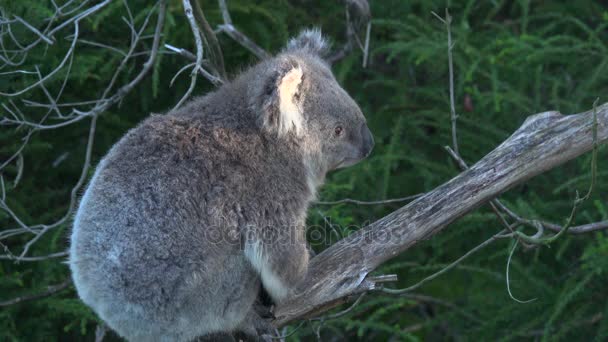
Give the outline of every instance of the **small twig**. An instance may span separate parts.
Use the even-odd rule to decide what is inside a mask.
[[[366,294],[366,292],[362,292],[357,298],[349,307],[343,310],[336,313],[317,318],[313,318],[310,320],[324,321],[338,318],[348,314],[349,313],[358,305]]]
[[[220,9],[221,10],[224,24],[228,25],[232,25],[232,21],[228,10],[227,5],[225,0],[218,0]]]
[[[70,57],[74,51],[79,32],[79,24],[77,20],[74,24],[74,37],[71,45],[68,51],[62,60],[56,68],[55,68],[43,78],[19,91],[13,92],[15,93],[10,93],[0,92],[0,96],[14,97],[22,94],[38,86],[44,82],[52,77],[61,70]]]
[[[261,60],[270,58],[272,56],[253,41],[236,29],[234,26],[225,0],[218,0],[220,9],[222,13],[223,25],[219,25],[217,32],[224,32],[230,37],[238,43],[249,50]]]
[[[573,234],[583,234],[603,230],[608,230],[608,220],[605,221],[601,221],[572,227],[568,229],[568,233]],[[556,232],[563,231],[564,227],[559,225],[541,221],[540,223],[543,227]]]
[[[345,203],[361,205],[377,205],[402,202],[413,200],[425,194],[416,194],[414,195],[408,196],[400,198],[396,198],[384,200],[369,201],[365,201],[347,198],[339,200],[333,201],[317,201],[313,204],[320,205],[332,205]]]
[[[164,44],[164,47],[171,51],[176,53],[193,61],[197,60],[196,59],[196,55],[192,54],[191,52],[187,50],[182,48],[178,48],[169,44]]]
[[[346,41],[342,47],[331,55],[327,57],[328,63],[333,64],[347,56],[352,51],[354,44],[358,45],[363,54],[363,60],[362,64],[364,68],[367,67],[368,61],[370,36],[371,34],[371,16],[367,0],[345,0],[346,37]],[[362,44],[357,33],[363,25],[365,28],[365,43]],[[351,15],[351,9],[354,14],[356,14],[354,24]]]
[[[189,0],[194,10],[194,16],[197,22],[203,38],[204,42],[209,49],[210,58],[216,72],[224,83],[227,79],[224,63],[223,54],[216,36],[213,30],[206,19],[203,11],[197,0]]]
[[[15,15],[14,18],[38,36],[49,45],[53,45],[54,41],[49,38],[37,29],[31,25],[26,21],[20,17]]]
[[[399,289],[380,288],[378,291],[394,295],[397,295],[405,293],[410,292],[420,287],[426,283],[436,278],[450,270],[456,266],[467,258],[471,255],[489,245],[498,239],[508,237],[511,235],[504,235],[508,230],[503,230],[498,233],[494,235],[490,238],[469,251],[459,258],[454,261],[444,268],[437,272],[427,277],[412,285],[405,288]]]
[[[363,57],[362,68],[366,68],[368,64],[369,48],[370,39],[371,31],[371,21],[367,23],[366,31],[365,42],[363,50]]]
[[[451,28],[452,18],[449,13],[448,9],[446,7],[445,12],[445,18],[441,18],[439,15],[434,12],[430,12],[446,26],[447,36],[447,51],[448,57],[449,79],[450,112],[452,136],[452,147],[456,154],[459,155],[458,143],[457,138],[457,116],[455,108],[454,89],[454,80],[453,61],[452,50],[454,45],[452,42]]]
[[[17,297],[12,299],[0,302],[0,307],[4,307],[13,305],[24,302],[38,299],[50,296],[63,290],[69,287],[73,281],[69,278],[59,284],[53,285],[48,286],[46,291],[39,293],[30,295],[22,296]]]
[[[202,69],[203,49],[203,44],[201,34],[198,27],[193,13],[193,9],[189,0],[182,0],[183,7],[191,29],[195,41],[196,47],[196,60],[193,69],[191,73],[191,80],[190,85],[186,92],[176,105],[174,106],[173,110],[176,110],[178,108],[186,101],[193,91],[196,85],[198,73],[199,70]]]
[[[62,252],[59,252],[46,255],[42,256],[28,257],[22,257],[7,255],[0,255],[0,260],[11,260],[17,262],[34,262],[51,259],[58,258],[62,258],[68,256],[69,253],[66,251]]]
[[[272,56],[262,48],[255,43],[255,42],[239,31],[231,24],[224,24],[219,26],[219,31],[225,33],[234,40],[241,45],[246,48],[260,59],[262,60],[267,59]]]
[[[511,299],[519,303],[523,304],[535,301],[538,298],[534,298],[529,300],[520,300],[514,297],[511,291],[510,285],[510,281],[509,272],[511,260],[515,250],[518,244],[518,240],[516,239],[508,257],[506,269],[506,276],[505,274],[507,290],[509,295]]]

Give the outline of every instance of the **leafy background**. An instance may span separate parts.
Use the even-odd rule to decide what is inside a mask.
[[[379,0],[371,2],[373,21],[369,67],[361,68],[362,53],[356,51],[333,67],[338,80],[363,108],[377,143],[368,161],[332,174],[319,195],[322,200],[335,200],[347,197],[368,200],[402,197],[428,191],[455,176],[459,171],[442,147],[451,143],[445,26],[431,14],[449,7],[453,20],[456,107],[461,154],[469,164],[478,160],[510,135],[528,115],[552,109],[571,114],[588,110],[597,97],[605,103],[608,89],[608,6],[602,0],[560,1],[467,1]],[[520,300],[536,299],[524,305],[508,297],[505,274],[506,262],[514,241],[499,240],[417,291],[418,297],[390,297],[377,294],[367,295],[349,314],[335,319],[306,322],[287,339],[422,340],[606,340],[608,336],[608,234],[601,232],[578,236],[565,236],[548,247],[515,250],[509,274],[512,294]],[[78,180],[87,134],[86,121],[60,129],[36,133],[24,153],[25,173],[15,188],[9,181],[17,176],[15,164],[5,170],[9,206],[28,223],[51,222],[66,212],[71,188]],[[340,1],[230,0],[229,6],[235,25],[265,49],[275,51],[303,27],[318,26],[339,45],[344,38],[344,7]],[[73,287],[53,296],[0,309],[0,340],[14,341],[93,340],[98,318],[78,300]],[[152,72],[123,102],[104,113],[99,120],[94,151],[95,164],[126,131],[152,112],[163,113],[176,104],[190,83],[186,72],[170,87],[170,79],[186,62],[181,56],[162,54]],[[398,287],[410,285],[445,266],[498,231],[501,226],[489,209],[484,206],[386,264],[379,272],[399,274]],[[509,191],[501,199],[523,216],[564,223],[577,190],[584,191],[590,182],[590,155],[585,155]],[[121,58],[110,51],[79,44],[63,101],[80,101],[98,98]],[[57,259],[34,263],[0,262],[0,300],[44,291],[46,286],[62,282],[70,274],[66,264]],[[368,206],[345,204],[312,206],[309,223],[319,227],[332,239],[352,228],[384,216],[405,203]],[[129,45],[128,28],[120,17],[127,15],[122,1],[117,1],[82,23],[83,38],[125,48]],[[575,223],[579,224],[608,219],[608,153],[605,146],[599,150],[598,183],[591,198],[582,206]],[[170,1],[163,42],[195,50],[179,0]],[[52,8],[50,2],[34,0],[0,0],[0,7],[7,13],[15,13],[40,27]],[[219,36],[227,67],[233,75],[256,62],[256,57],[224,35]],[[36,51],[23,67],[31,71],[38,64],[44,74],[59,63],[70,41],[61,39],[54,46]],[[70,225],[64,225],[34,244],[31,255],[42,255],[66,249]],[[0,128],[0,161],[5,159],[17,149],[24,130],[4,126]],[[0,77],[0,90],[14,91],[33,81],[25,77]],[[151,1],[127,1],[139,24],[153,5]],[[201,1],[212,26],[221,22],[221,15],[214,1]],[[146,56],[133,59],[121,80],[127,82],[138,71]],[[0,228],[12,227],[14,223],[0,210]],[[52,91],[61,87],[62,76],[44,84]],[[213,89],[202,80],[195,90],[198,95]],[[26,240],[19,238],[7,241],[7,248],[21,246]],[[17,37],[31,41],[32,32],[15,30]],[[32,92],[25,98],[44,101],[43,92]],[[315,243],[319,251],[327,244]],[[52,164],[67,153],[64,161]],[[107,340],[119,340],[111,334]]]

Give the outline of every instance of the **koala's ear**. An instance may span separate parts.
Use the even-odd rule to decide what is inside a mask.
[[[271,76],[266,80],[263,92],[259,96],[258,102],[261,106],[261,114],[260,118],[262,128],[269,132],[273,132],[281,136],[293,132],[297,135],[302,135],[304,120],[301,108],[301,101],[303,97],[301,93],[301,87],[304,75],[303,69],[299,64],[292,62],[288,62],[271,72]]]
[[[319,28],[314,28],[301,31],[299,35],[291,39],[283,50],[283,52],[294,52],[299,50],[302,51],[302,50],[312,54],[317,55],[322,58],[326,57],[329,53],[330,45],[326,39],[323,36]]]

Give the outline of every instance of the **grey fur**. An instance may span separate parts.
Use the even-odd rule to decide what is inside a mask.
[[[283,52],[292,52],[300,50],[301,51],[303,50],[309,53],[318,55],[322,57],[326,56],[329,52],[330,47],[330,43],[323,36],[320,29],[316,28],[311,28],[313,29],[304,30],[296,37],[292,38],[288,43]]]
[[[308,257],[304,226],[307,208],[328,171],[353,164],[367,156],[373,145],[373,140],[358,106],[338,84],[326,64],[312,50],[290,48],[273,58],[256,65],[216,91],[191,102],[177,111],[162,115],[153,115],[128,132],[101,161],[80,203],[71,237],[70,266],[78,294],[112,329],[131,341],[187,341],[210,333],[241,331],[252,334],[259,333],[263,326],[253,307],[262,282],[274,301],[284,300],[307,271]],[[299,133],[292,127],[283,135],[278,128],[286,116],[278,107],[281,100],[278,88],[292,70],[301,70],[301,81],[292,100],[301,112],[303,128]],[[336,135],[336,126],[342,127],[342,134]]]

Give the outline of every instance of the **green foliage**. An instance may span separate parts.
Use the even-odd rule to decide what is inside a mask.
[[[461,154],[472,165],[517,129],[528,115],[548,110],[575,113],[590,109],[597,96],[602,104],[608,100],[608,7],[601,1],[455,1],[371,1],[373,20],[369,68],[361,68],[362,55],[358,50],[334,66],[335,75],[364,110],[377,143],[371,158],[351,168],[331,174],[319,197],[326,201],[350,198],[373,200],[402,197],[427,191],[454,177],[459,171],[442,147],[451,143],[446,28],[430,12],[442,15],[447,4],[453,19],[456,110],[458,114],[458,135]],[[538,298],[524,305],[513,301],[506,291],[505,269],[511,242],[499,240],[417,291],[426,299],[369,294],[345,316],[306,323],[287,339],[296,341],[313,339],[396,340],[606,340],[608,336],[608,234],[601,232],[579,236],[564,236],[549,247],[516,250],[509,273],[511,290],[518,299]],[[88,123],[82,122],[71,126],[34,134],[23,153],[24,172],[18,184],[16,161],[4,170],[8,205],[28,224],[53,222],[66,212],[72,187],[78,180],[84,155]],[[340,46],[344,36],[344,8],[340,1],[230,0],[229,6],[235,25],[266,50],[275,51],[303,27],[318,26]],[[0,341],[93,340],[97,317],[77,299],[72,287],[50,297],[0,309]],[[171,88],[170,79],[187,61],[178,55],[162,54],[150,75],[118,106],[113,106],[100,117],[93,157],[95,164],[122,135],[151,112],[162,113],[174,106],[188,87],[188,73],[182,74]],[[502,228],[489,209],[484,207],[454,223],[429,240],[420,243],[382,267],[378,273],[398,273],[398,287],[406,287],[443,268]],[[564,224],[578,189],[583,194],[590,181],[590,155],[585,155],[509,191],[501,199],[522,216]],[[66,68],[44,85],[56,95],[67,75],[67,84],[62,99],[65,103],[99,98],[122,56],[95,46],[79,44],[69,74]],[[363,206],[345,204],[312,206],[309,220],[327,240],[311,239],[316,250],[321,250],[353,230],[398,208],[403,203]],[[0,300],[38,293],[70,276],[67,266],[56,259],[35,263],[0,262]],[[128,15],[122,1],[116,1],[82,23],[82,38],[111,45],[125,51],[129,46],[129,30],[122,18]],[[575,224],[608,219],[607,147],[601,147],[598,158],[598,182],[592,197],[580,207]],[[163,42],[194,51],[191,35],[179,1],[169,1]],[[70,43],[68,27],[53,46],[39,47],[22,67],[33,71],[38,64],[44,75],[61,62]],[[52,11],[51,2],[32,0],[0,0],[0,9],[24,17],[38,28]],[[256,61],[255,56],[226,36],[219,36],[228,72],[234,75]],[[69,223],[38,240],[29,255],[43,255],[67,249]],[[26,130],[0,126],[0,164],[18,149]],[[36,75],[0,76],[0,92],[16,91],[36,80]],[[147,56],[135,57],[118,79],[118,85],[126,83],[139,71]],[[137,23],[141,24],[153,1],[127,1]],[[214,26],[222,20],[215,1],[201,1],[208,19]],[[5,246],[17,253],[30,236],[9,239]],[[24,43],[36,38],[33,33],[22,27],[12,32]],[[0,210],[0,229],[14,228],[15,224]],[[29,101],[46,101],[42,90],[26,94]],[[197,84],[196,93],[201,95],[213,88],[203,80]],[[27,117],[37,118],[45,112],[33,107]],[[8,100],[0,98],[0,103],[10,106]],[[68,157],[53,166],[63,154]],[[150,47],[148,39],[140,47]]]

